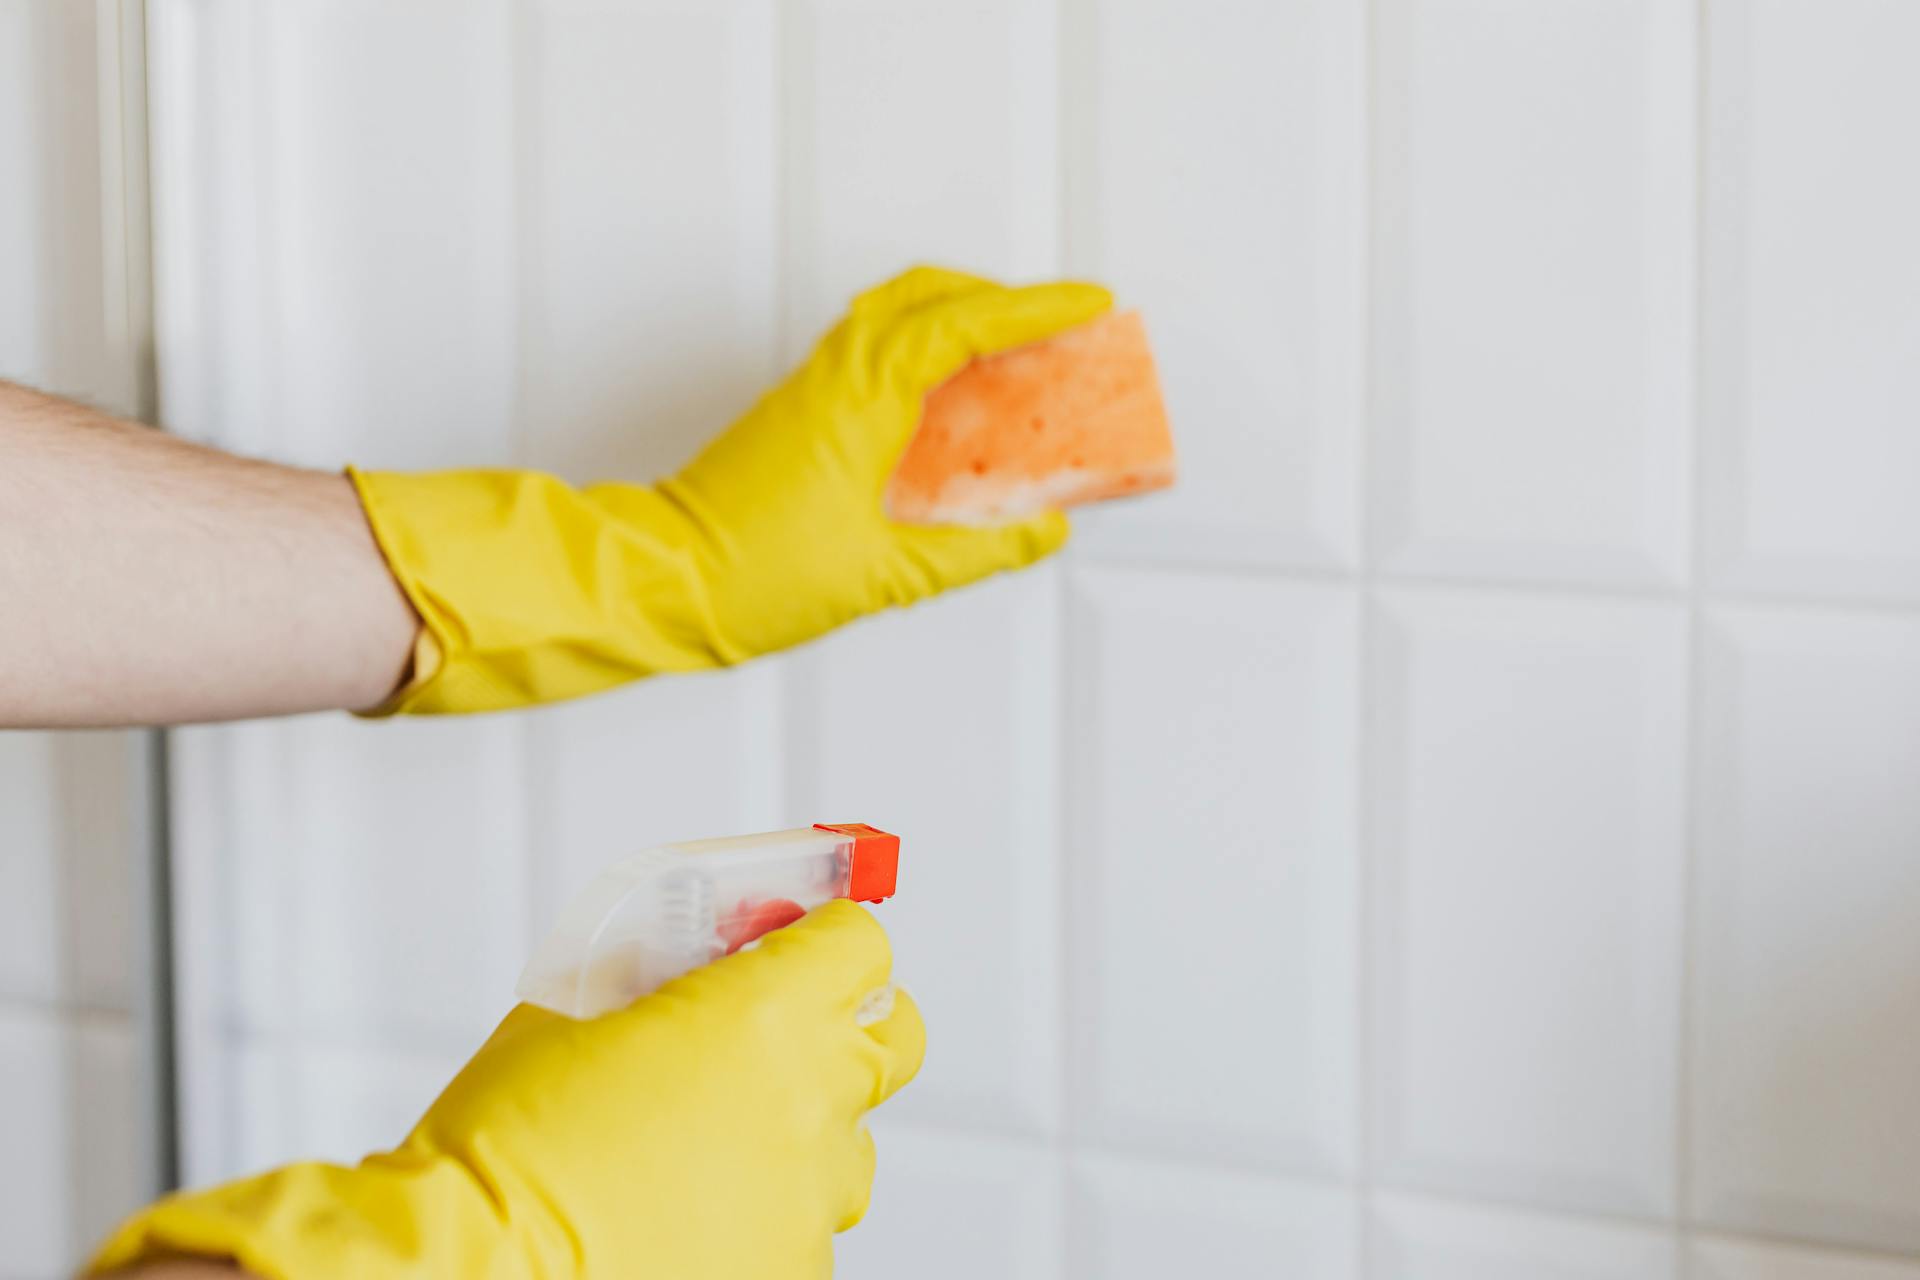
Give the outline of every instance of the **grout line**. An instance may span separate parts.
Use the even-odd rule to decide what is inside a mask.
[[[1075,966],[1076,919],[1073,869],[1078,860],[1078,788],[1072,755],[1067,749],[1076,701],[1073,671],[1076,638],[1068,566],[1062,563],[1056,574],[1051,603],[1055,611],[1055,637],[1049,660],[1052,666],[1055,726],[1052,739],[1054,815],[1053,845],[1054,937],[1052,960],[1055,1064],[1049,1142],[1054,1158],[1057,1201],[1056,1221],[1058,1257],[1063,1274],[1074,1275],[1072,1158],[1080,1142],[1072,1114],[1074,1073],[1078,1060],[1079,995]]]
[[[1527,1201],[1423,1187],[1369,1187],[1358,1180],[1306,1170],[1282,1170],[1249,1163],[1226,1163],[1198,1153],[1138,1149],[1100,1142],[1087,1143],[1085,1154],[1099,1161],[1198,1176],[1224,1178],[1301,1191],[1328,1191],[1362,1195],[1374,1190],[1397,1199],[1455,1211],[1480,1212],[1613,1231],[1630,1231],[1673,1238],[1677,1246],[1693,1239],[1808,1251],[1834,1258],[1912,1264],[1920,1259],[1920,1252],[1878,1249],[1755,1230],[1683,1232],[1666,1218],[1535,1204]],[[982,1142],[1039,1156],[1052,1148],[1045,1136],[1015,1131],[997,1131],[987,1134],[961,1124],[923,1121],[889,1123],[889,1134],[937,1141]]]
[[[1383,1186],[1380,1191],[1397,1199],[1420,1202],[1446,1209],[1504,1214],[1553,1223],[1562,1223],[1616,1231],[1635,1231],[1655,1235],[1672,1235],[1676,1231],[1673,1222],[1665,1217],[1639,1216],[1629,1212],[1574,1208],[1560,1204],[1548,1204],[1492,1194],[1473,1193],[1423,1186]]]
[[[1370,1223],[1377,1173],[1375,1165],[1377,1086],[1375,1024],[1379,977],[1375,956],[1379,926],[1377,900],[1377,826],[1372,809],[1377,743],[1375,711],[1380,689],[1373,649],[1378,622],[1375,596],[1379,577],[1372,447],[1378,400],[1375,329],[1378,313],[1376,287],[1380,249],[1379,172],[1379,32],[1381,21],[1378,0],[1366,0],[1359,11],[1361,49],[1359,202],[1363,231],[1359,248],[1358,415],[1353,427],[1355,484],[1353,526],[1358,552],[1355,646],[1353,828],[1354,956],[1354,1170],[1356,1179],[1354,1274],[1364,1280],[1376,1271]]]
[[[1067,748],[1074,722],[1076,634],[1070,574],[1075,566],[1057,556],[1052,598],[1055,628],[1050,660],[1055,724],[1052,741],[1054,822],[1053,837],[1054,940],[1052,959],[1055,1064],[1050,1142],[1055,1183],[1054,1260],[1060,1274],[1074,1276],[1079,1269],[1072,1163],[1079,1141],[1072,1115],[1074,1074],[1078,1060],[1079,995],[1075,967],[1075,926],[1073,868],[1077,861],[1078,791],[1073,757]],[[1079,166],[1093,162],[1092,149],[1081,147],[1080,98],[1093,89],[1082,73],[1076,38],[1092,39],[1095,16],[1076,0],[1051,0],[1050,10],[1055,27],[1055,162],[1057,167],[1055,275],[1078,269],[1079,237],[1075,235],[1084,177]]]
[[[1677,968],[1678,989],[1673,1102],[1673,1218],[1679,1242],[1676,1274],[1688,1272],[1685,1247],[1693,1224],[1692,1182],[1696,1155],[1692,1143],[1693,1077],[1698,1011],[1700,886],[1704,808],[1701,799],[1705,778],[1705,646],[1704,623],[1707,487],[1704,404],[1707,375],[1705,343],[1708,161],[1708,54],[1706,0],[1696,0],[1690,8],[1693,25],[1693,167],[1691,331],[1692,336],[1689,435],[1690,454],[1689,587],[1686,612],[1685,715],[1683,726],[1682,833]]]
[[[1913,601],[1816,595],[1760,589],[1657,586],[1474,576],[1470,574],[1383,570],[1376,567],[1164,559],[1133,556],[1091,548],[1075,552],[1081,569],[1102,572],[1208,578],[1237,577],[1258,580],[1473,592],[1544,598],[1688,605],[1749,607],[1824,614],[1862,615],[1908,619],[1920,617],[1920,597]]]
[[[1682,1233],[1686,1243],[1705,1242],[1744,1245],[1772,1250],[1788,1249],[1815,1254],[1824,1260],[1892,1264],[1908,1268],[1920,1263],[1920,1250],[1906,1251],[1883,1249],[1759,1230],[1688,1229]]]

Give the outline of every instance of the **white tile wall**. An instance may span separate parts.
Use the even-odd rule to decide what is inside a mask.
[[[916,262],[935,261],[1006,277],[1036,278],[1056,270],[1058,241],[1055,13],[1045,0],[800,0],[784,9],[783,198],[788,353],[797,357],[859,289]]]
[[[135,1048],[130,1020],[123,1014],[87,1015],[0,1006],[0,1132],[7,1139],[0,1163],[0,1239],[5,1241],[0,1278],[48,1278],[67,1274],[96,1239],[144,1196],[144,1173],[128,1153],[140,1123]]]
[[[1484,1206],[1390,1195],[1373,1204],[1369,1217],[1370,1275],[1379,1280],[1671,1280],[1679,1274],[1671,1232],[1547,1214],[1519,1213]]]
[[[232,1126],[231,1167],[235,1170],[267,1169],[294,1160],[317,1159],[351,1163],[369,1151],[389,1148],[402,1141],[466,1056],[480,1046],[480,1038],[455,1056],[437,1050],[416,1053],[377,1037],[355,1044],[275,1036],[238,1036],[232,1050],[230,1089],[221,1119]]]
[[[1726,1239],[1704,1238],[1692,1243],[1689,1252],[1689,1280],[1920,1280],[1920,1265],[1883,1258],[1823,1251],[1796,1246]]]
[[[1155,332],[1186,471],[1175,493],[1088,515],[1063,565],[855,627],[787,659],[513,718],[418,727],[306,722],[185,734],[178,763],[190,1170],[197,1175],[390,1141],[497,1013],[532,929],[603,861],[656,839],[838,818],[896,824],[909,838],[900,898],[881,910],[932,1024],[927,1074],[877,1121],[882,1170],[871,1217],[843,1243],[844,1275],[1098,1276],[1186,1272],[1388,1278],[1893,1280],[1920,1260],[1912,986],[1920,668],[1915,357],[1913,8],[1892,0],[1303,0],[1289,5],[1161,0],[502,1],[385,8],[166,0],[153,7],[161,348],[169,414],[179,426],[279,457],[408,465],[503,462],[642,477],[672,466],[795,357],[856,288],[920,259],[1026,279],[1071,270],[1112,281]],[[13,940],[0,981],[44,982],[44,955]],[[41,796],[30,747],[5,795]],[[0,872],[44,897],[46,860]],[[1844,1245],[1818,1255],[1725,1232]],[[1828,603],[1758,608],[1762,593]]]
[[[136,762],[128,737],[115,732],[63,734],[0,733],[0,912],[0,997],[126,1011],[133,1009],[133,939],[137,929],[131,893],[135,835],[125,798]]]
[[[1910,141],[1920,93],[1906,56],[1920,38],[1920,12],[1913,5],[1866,0],[1814,4],[1764,0],[1708,5],[1707,124],[1715,145],[1708,151],[1707,328],[1703,418],[1708,464],[1710,570],[1722,584],[1763,591],[1857,599],[1920,599],[1920,514],[1905,480],[1920,471],[1920,433],[1913,430],[1920,375],[1920,248],[1910,231],[1920,216],[1920,162]]]
[[[1374,534],[1383,565],[1409,572],[1640,584],[1676,582],[1684,569],[1691,382],[1693,195],[1693,7],[1666,1],[1386,0],[1376,7],[1374,374]]]
[[[770,3],[748,1],[620,4],[595,0],[546,0],[518,8],[515,130],[521,188],[517,208],[521,449],[530,461],[578,479],[666,471],[683,461],[773,373],[777,299],[775,45]]]
[[[1069,793],[1073,857],[1066,882],[1073,982],[1070,1086],[1077,1132],[1089,1139],[1201,1157],[1334,1174],[1353,1167],[1355,930],[1356,602],[1349,589],[1246,579],[1132,572],[1083,574],[1072,592],[1074,659],[1066,749],[1075,769]]]
[[[1913,928],[1920,878],[1920,619],[1727,608],[1711,614],[1705,694],[1701,849],[1692,1132],[1697,1211],[1715,1223],[1920,1253],[1920,1102],[1912,1083],[1920,1077],[1920,932]]]
[[[891,1123],[891,1117],[876,1124],[878,1171],[869,1213],[860,1225],[836,1244],[837,1273],[846,1280],[875,1280],[907,1274],[934,1280],[970,1280],[983,1275],[1012,1280],[1046,1280],[1061,1273],[1060,1184],[1054,1159],[1046,1149],[1025,1143],[987,1140],[953,1131],[918,1131]]]
[[[96,1236],[149,1193],[151,1128],[136,1014],[138,922],[133,896],[137,860],[145,855],[132,806],[138,745],[132,735],[0,733],[0,1278],[44,1280],[67,1273]],[[0,2],[0,379],[18,380],[123,411],[131,408],[136,366],[126,346],[125,175],[119,172],[118,26],[111,6]]]
[[[1175,0],[1068,0],[1065,53],[1069,269],[1107,282],[1147,316],[1170,409],[1179,422],[1208,422],[1208,430],[1182,434],[1179,488],[1165,496],[1083,517],[1085,547],[1103,555],[1154,560],[1348,565],[1358,556],[1357,471],[1362,405],[1362,275],[1365,251],[1364,6],[1344,0],[1275,4],[1257,0],[1196,5]]]
[[[1181,1166],[1088,1156],[1074,1160],[1070,1174],[1071,1246],[1077,1273],[1119,1280],[1157,1280],[1170,1276],[1310,1276],[1318,1280],[1341,1280],[1359,1275],[1355,1199],[1340,1188]]]
[[[1384,596],[1375,628],[1370,816],[1374,838],[1376,1153],[1383,1178],[1589,1209],[1659,1215],[1671,1213],[1680,960],[1685,642],[1682,613],[1669,605],[1405,589]]]
[[[57,782],[52,765],[52,740],[46,736],[23,733],[0,735],[0,899],[7,913],[4,929],[0,929],[0,989],[17,998],[52,999],[59,987],[58,886],[61,854],[56,810]]]

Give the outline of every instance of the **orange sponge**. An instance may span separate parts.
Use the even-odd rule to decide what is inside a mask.
[[[1144,327],[1138,312],[1112,313],[1042,342],[975,360],[927,396],[922,421],[886,489],[886,505],[893,518],[912,523],[993,524],[1039,512],[1168,487],[1176,474],[1171,435]]]

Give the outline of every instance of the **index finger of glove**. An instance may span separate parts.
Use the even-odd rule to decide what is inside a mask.
[[[994,287],[959,293],[902,313],[875,353],[882,364],[878,374],[921,394],[933,389],[975,358],[1040,341],[1092,319],[1112,308],[1112,296],[1104,287],[1086,282],[1062,281],[1015,288]]]
[[[1062,512],[1045,512],[1027,519],[995,527],[893,525],[893,536],[905,563],[915,571],[907,589],[914,598],[965,585],[993,573],[1026,567],[1061,549],[1069,537],[1072,525]]]
[[[860,293],[849,307],[849,314],[863,323],[886,324],[907,312],[939,300],[999,286],[988,278],[930,265],[918,265]]]
[[[838,899],[822,904],[800,920],[767,934],[755,947],[714,963],[713,971],[728,970],[741,981],[756,986],[771,986],[810,1006],[844,1013],[851,1023],[855,1010],[870,993],[889,984],[892,961],[891,947],[882,927],[865,909],[849,901]]]

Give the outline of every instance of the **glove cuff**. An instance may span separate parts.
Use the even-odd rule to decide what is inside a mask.
[[[653,674],[711,668],[745,657],[723,642],[714,624],[696,535],[673,504],[644,486],[601,486],[586,494],[549,475],[523,471],[463,471],[423,474],[368,472],[347,468],[390,571],[425,624],[409,682],[368,715],[468,712],[505,709],[581,696]]]

